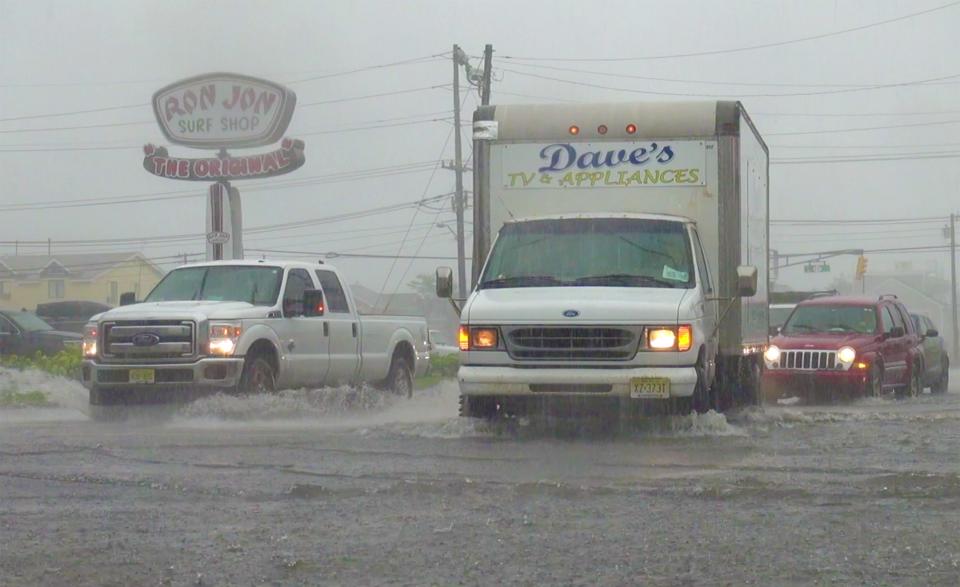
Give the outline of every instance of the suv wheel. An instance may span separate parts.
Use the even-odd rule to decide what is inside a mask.
[[[907,385],[898,390],[897,395],[898,398],[914,398],[919,396],[923,390],[922,373],[921,368],[915,364],[911,368]]]
[[[865,385],[864,396],[867,397],[881,398],[883,394],[883,371],[881,365],[875,364],[871,366]]]
[[[947,392],[949,383],[949,359],[944,356],[941,373],[937,381],[931,385],[931,393],[936,394],[942,394]]]

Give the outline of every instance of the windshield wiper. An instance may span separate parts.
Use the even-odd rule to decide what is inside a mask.
[[[620,284],[654,285],[658,287],[675,288],[676,284],[667,280],[645,275],[623,274],[616,273],[612,274],[580,277],[574,281],[574,285],[599,285],[615,283]]]
[[[480,289],[493,288],[526,287],[566,285],[562,281],[552,276],[540,275],[526,275],[500,278],[484,281],[480,283]]]

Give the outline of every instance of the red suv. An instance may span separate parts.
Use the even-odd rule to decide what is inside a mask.
[[[798,304],[765,352],[764,394],[771,399],[795,394],[807,400],[830,400],[840,395],[853,396],[880,396],[884,391],[892,389],[899,395],[916,396],[922,389],[922,362],[921,339],[907,310],[894,296],[885,295],[878,299],[872,298],[837,296],[815,298]]]

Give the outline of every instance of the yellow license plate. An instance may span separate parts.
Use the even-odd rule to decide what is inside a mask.
[[[630,394],[632,398],[670,398],[670,380],[667,378],[644,377],[646,378],[635,378],[630,381],[631,390]]]
[[[155,369],[129,369],[129,383],[150,384],[155,383]]]

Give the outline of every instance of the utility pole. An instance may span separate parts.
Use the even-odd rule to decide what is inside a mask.
[[[481,105],[488,105],[490,101],[491,85],[492,57],[493,50],[491,44],[486,44],[484,52],[484,62],[482,75],[481,96]]]
[[[956,214],[951,213],[950,218],[950,255],[951,277],[951,293],[952,315],[952,350],[955,356],[960,346],[960,337],[958,331],[957,283],[956,260]]]
[[[453,69],[453,95],[454,117],[455,147],[455,156],[454,169],[456,178],[455,199],[454,205],[455,207],[457,230],[458,286],[458,298],[466,298],[466,274],[465,259],[463,174],[460,117],[459,67],[467,58],[458,45],[454,44],[452,53]]]

